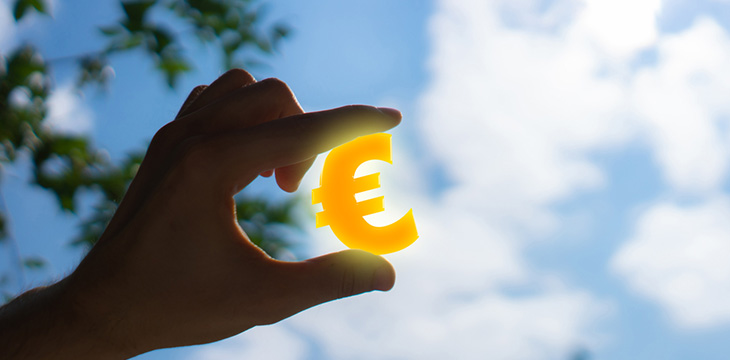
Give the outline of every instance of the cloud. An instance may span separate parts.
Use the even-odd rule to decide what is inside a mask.
[[[444,2],[445,11],[435,16],[430,27],[434,37],[434,53],[429,61],[435,78],[422,98],[423,134],[434,156],[440,159],[457,184],[447,195],[450,201],[481,212],[486,218],[501,224],[510,223],[518,228],[548,229],[555,220],[549,205],[572,196],[578,191],[600,187],[604,179],[600,171],[588,158],[589,152],[621,144],[635,134],[639,127],[626,116],[628,105],[624,84],[614,77],[601,76],[603,53],[596,50],[584,27],[587,10],[575,13],[575,20],[558,33],[528,31],[506,27],[487,2],[462,2]]]
[[[730,267],[725,256],[730,248],[730,206],[723,186],[727,183],[730,160],[730,85],[730,72],[726,65],[730,60],[730,36],[713,20],[701,17],[687,29],[677,34],[665,35],[657,40],[655,65],[641,68],[632,80],[630,91],[636,116],[643,128],[642,137],[648,143],[669,188],[664,200],[653,205],[638,218],[634,235],[626,241],[611,261],[612,267],[637,293],[659,304],[677,325],[686,328],[707,328],[730,324]],[[688,195],[698,203],[690,205],[677,200]]]
[[[642,214],[632,237],[618,252],[611,263],[613,269],[625,278],[635,291],[661,304],[678,325],[694,328],[710,327],[725,324],[730,320],[730,264],[727,260],[730,248],[730,200],[725,195],[691,206],[682,206],[672,202],[656,204]]]
[[[730,113],[730,71],[727,66],[730,61],[730,37],[715,21],[702,17],[692,27],[678,34],[664,36],[657,44],[657,65],[640,69],[633,81],[633,100],[637,115],[642,119],[647,137],[665,177],[674,190],[685,193],[701,194],[706,193],[713,194],[726,178],[730,162],[728,122],[727,118]]]
[[[585,0],[585,9],[575,26],[585,32],[605,55],[616,60],[628,61],[638,51],[651,45],[656,41],[658,34],[656,23],[656,17],[661,8],[662,0]]]
[[[219,343],[214,346],[207,346],[204,351],[196,352],[195,360],[244,359],[265,359],[288,360],[302,359],[302,355],[307,352],[308,346],[302,337],[292,332],[286,327],[280,324],[276,326],[257,327],[246,332],[246,336],[239,336],[228,341]]]
[[[371,294],[313,309],[300,315],[285,325],[297,324],[298,331],[306,334],[317,343],[322,358],[341,359],[405,358],[434,359],[454,358],[465,359],[522,359],[563,358],[583,339],[578,335],[596,314],[582,311],[592,308],[593,299],[585,294],[568,292],[562,290],[521,298],[509,298],[499,293],[483,293],[472,297],[452,294],[452,298],[445,297],[446,292],[433,289],[429,292],[405,293],[406,289],[397,289],[391,294]],[[411,301],[391,301],[393,297],[406,297]]]
[[[48,100],[48,115],[44,124],[54,131],[67,134],[84,134],[91,131],[93,124],[93,113],[84,103],[78,90],[76,90],[73,84],[69,83],[55,88]]]
[[[714,20],[700,17],[692,26],[676,34],[657,34],[655,17],[660,8],[659,2],[589,1],[573,13],[573,21],[555,31],[527,31],[505,26],[500,18],[491,15],[486,4],[472,4],[467,11],[456,3],[448,3],[455,11],[435,17],[432,32],[444,34],[460,27],[472,27],[457,37],[436,37],[431,67],[441,79],[433,82],[424,99],[424,137],[457,183],[445,195],[445,202],[480,215],[484,221],[501,228],[510,223],[518,229],[538,228],[538,236],[562,219],[550,206],[587,190],[600,190],[604,174],[590,161],[590,154],[603,149],[619,149],[632,139],[644,143],[653,155],[672,196],[689,194],[711,204],[727,180],[730,161],[730,79],[730,37]],[[673,268],[652,267],[651,260],[644,266],[638,260],[631,263],[632,272],[620,272],[635,289],[634,274],[653,274],[654,291],[644,289],[639,292],[666,308],[681,326],[715,326],[729,322],[722,307],[708,305],[695,316],[671,292],[655,290],[675,287]],[[675,259],[658,245],[644,254],[671,264]],[[635,68],[635,60],[645,50],[655,51],[656,60]],[[699,287],[706,283],[723,284],[705,272],[699,271],[693,275]],[[622,23],[611,39],[602,27]],[[716,293],[699,293],[725,300],[721,289]],[[702,258],[693,258],[682,265],[704,262]],[[628,5],[637,10],[625,20]],[[623,33],[624,21],[631,32],[636,38]],[[706,211],[720,211],[716,218],[724,218],[719,206]],[[693,240],[691,232],[685,234],[684,242]],[[523,241],[532,238],[516,236],[513,241]],[[717,314],[714,322],[701,318]],[[600,12],[603,23],[593,20]],[[628,247],[639,240],[627,240]]]

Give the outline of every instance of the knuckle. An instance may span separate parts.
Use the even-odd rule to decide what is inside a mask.
[[[195,87],[194,87],[190,94],[197,95],[198,95],[204,91],[208,86],[206,85],[199,85]]]
[[[278,96],[293,97],[293,93],[287,84],[283,81],[277,78],[268,78],[259,82],[266,90],[271,92]]]
[[[182,106],[176,118],[177,119],[183,117],[189,113],[192,106],[200,95],[207,89],[208,85],[198,85],[192,89]]]
[[[242,85],[254,82],[255,80],[253,76],[245,70],[239,68],[235,68],[227,71],[222,77],[230,78],[237,83]]]

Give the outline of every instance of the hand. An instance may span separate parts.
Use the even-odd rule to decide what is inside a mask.
[[[159,348],[206,343],[232,336],[257,325],[274,323],[320,303],[372,290],[389,290],[394,284],[395,274],[391,265],[381,257],[360,251],[349,250],[300,262],[283,262],[272,259],[250,242],[236,222],[233,196],[261,174],[268,175],[275,171],[276,181],[283,190],[294,191],[317,154],[362,135],[386,130],[399,124],[400,114],[397,110],[362,106],[349,106],[321,112],[304,113],[289,88],[280,80],[270,79],[257,82],[244,70],[232,70],[207,87],[197,87],[189,96],[176,119],[158,131],[138,172],[117,212],[98,243],[70,276],[62,281],[63,304],[69,305],[79,326],[93,330],[93,338],[117,356],[128,357]]]

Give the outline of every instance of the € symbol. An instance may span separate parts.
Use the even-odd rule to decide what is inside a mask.
[[[383,196],[359,202],[354,198],[356,193],[370,190],[380,187],[378,172],[354,179],[355,170],[363,163],[370,160],[381,160],[392,164],[392,147],[390,134],[378,133],[361,137],[333,149],[326,158],[320,180],[320,187],[313,190],[312,204],[322,203],[323,211],[316,214],[316,227],[329,226],[340,241],[350,248],[361,249],[378,255],[399,251],[411,245],[418,237],[413,215],[411,209],[396,222],[384,227],[372,226],[362,216],[384,211]]]

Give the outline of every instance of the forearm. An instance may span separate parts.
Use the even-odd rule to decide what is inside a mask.
[[[76,311],[70,298],[65,292],[65,283],[62,281],[51,286],[35,288],[21,295],[0,309],[0,359],[81,359],[85,358],[102,359],[119,359],[127,357],[104,340],[104,332],[98,329],[99,325],[90,321]]]

